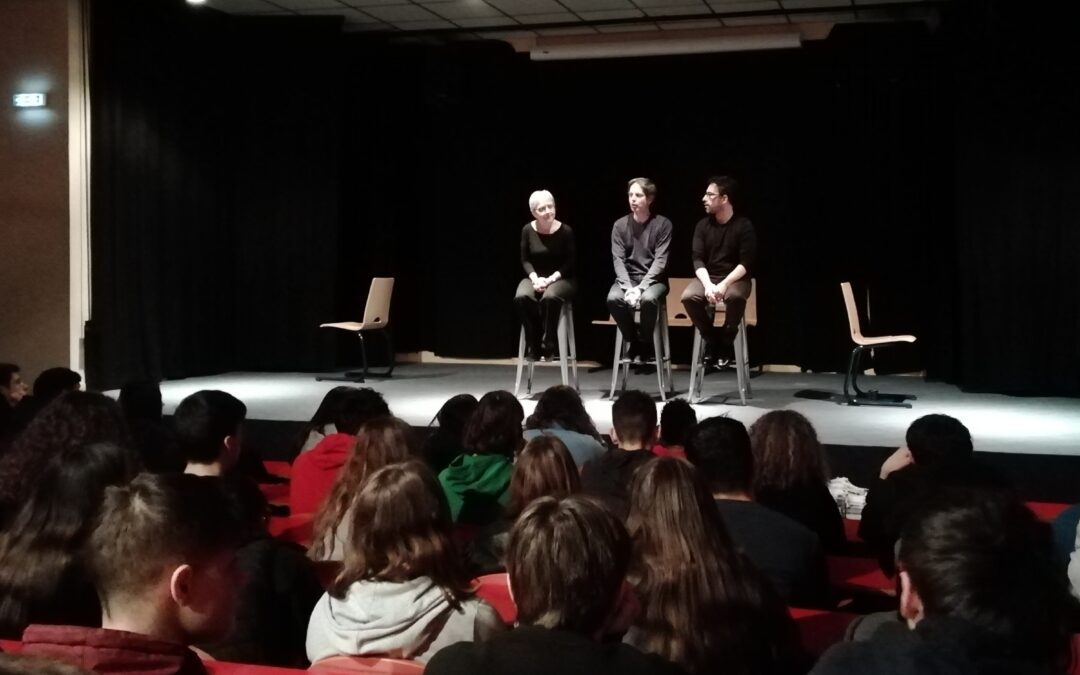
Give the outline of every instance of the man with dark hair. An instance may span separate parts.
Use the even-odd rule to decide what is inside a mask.
[[[702,200],[707,217],[697,223],[693,235],[692,254],[696,279],[688,285],[681,298],[687,313],[705,341],[706,360],[715,363],[720,346],[731,344],[738,330],[751,289],[751,278],[755,269],[757,254],[757,239],[753,225],[747,217],[735,214],[733,202],[736,198],[737,185],[733,178],[725,176],[711,177]],[[714,329],[711,308],[721,301],[725,304],[725,322],[720,332]]]
[[[231,394],[216,390],[201,390],[183,399],[173,413],[173,424],[179,446],[186,460],[186,473],[205,476],[223,476],[238,463],[241,450],[241,428],[247,412],[245,404]]]
[[[788,604],[801,607],[816,607],[829,605],[828,581],[823,552],[818,536],[802,525],[753,501],[752,492],[754,465],[749,435],[741,421],[725,417],[713,417],[700,422],[689,434],[686,444],[687,458],[702,474],[710,488],[734,542],[771,581],[779,594]]]
[[[603,499],[614,512],[624,517],[629,511],[629,486],[634,474],[639,467],[653,457],[651,450],[657,435],[657,420],[656,405],[650,396],[638,390],[630,390],[623,393],[613,405],[611,437],[614,447],[608,449],[605,454],[585,464],[582,469],[581,480],[583,491]]]
[[[146,470],[156,473],[180,473],[184,471],[187,463],[185,458],[178,448],[175,437],[165,425],[162,416],[163,404],[161,391],[157,382],[146,380],[135,380],[127,383],[121,388],[118,401],[126,419],[135,449],[138,451]]]
[[[9,363],[0,363],[0,441],[14,431],[15,421],[15,409],[29,392],[28,386],[21,377],[21,371],[18,365]]]
[[[485,642],[459,642],[438,652],[426,666],[427,675],[525,675],[554,673],[591,675],[681,672],[676,666],[654,655],[647,655],[619,642],[603,642],[604,636],[626,631],[626,586],[624,582],[631,555],[631,541],[621,521],[600,505],[583,496],[569,496],[560,500],[547,496],[536,500],[519,516],[510,532],[506,560],[511,593],[517,606],[519,627]]]
[[[197,655],[185,645],[221,638],[232,629],[238,580],[235,568],[235,554],[242,532],[220,480],[181,474],[164,475],[143,474],[126,486],[108,487],[98,520],[87,544],[87,567],[102,604],[102,628],[30,625],[23,634],[24,652],[61,659],[103,674],[145,672],[166,675],[200,675],[206,672]]]
[[[973,443],[968,429],[957,419],[943,414],[932,414],[915,419],[906,432],[906,446],[899,448],[883,462],[878,477],[870,487],[859,525],[859,536],[876,551],[883,570],[891,575],[895,568],[895,544],[909,516],[944,486],[966,486],[1005,487],[1005,482],[994,472],[974,458]]]
[[[660,306],[668,291],[666,273],[669,249],[673,228],[669,219],[650,210],[656,194],[656,185],[651,179],[642,177],[629,180],[627,188],[630,213],[614,222],[611,237],[612,256],[616,279],[607,295],[607,306],[620,331],[629,344],[631,358],[638,361],[650,359],[654,350],[652,338]],[[634,323],[634,310],[640,310],[640,327]]]
[[[330,490],[342,468],[349,458],[356,443],[356,437],[363,425],[372,420],[390,415],[390,410],[385,400],[379,392],[365,387],[342,392],[332,419],[337,432],[326,436],[310,450],[301,454],[294,460],[290,488],[290,507],[293,514],[314,513]]]
[[[1070,609],[1064,580],[1053,558],[1049,528],[1016,498],[996,490],[945,489],[912,515],[903,529],[899,549],[899,611],[903,621],[884,622],[866,641],[841,643],[828,650],[812,672],[821,675],[867,674],[926,675],[968,673],[1069,673],[1071,649]]]
[[[652,449],[653,454],[660,456],[672,456],[685,459],[685,447],[686,439],[692,429],[697,423],[696,413],[691,405],[685,399],[672,399],[666,403],[661,412],[660,421],[659,441]]]

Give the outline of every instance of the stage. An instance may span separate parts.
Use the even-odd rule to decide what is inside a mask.
[[[741,407],[736,392],[734,371],[710,374],[705,381],[704,394],[710,398],[695,406],[700,418],[726,414],[748,424],[772,409],[795,409],[811,419],[823,443],[835,446],[894,447],[903,443],[904,433],[911,420],[929,413],[944,413],[958,418],[971,430],[977,452],[1031,455],[1080,456],[1080,400],[1064,398],[1020,398],[989,394],[967,394],[948,384],[926,382],[914,377],[864,377],[859,380],[862,388],[917,395],[911,408],[852,407],[794,397],[796,391],[807,389],[841,391],[843,377],[832,374],[766,373],[752,377],[753,398]],[[471,393],[478,396],[495,389],[513,390],[515,370],[511,365],[440,364],[401,364],[390,378],[370,378],[365,385],[382,392],[394,413],[416,427],[428,426],[444,401],[457,393]],[[199,389],[222,389],[246,402],[249,420],[301,422],[310,418],[326,392],[341,382],[316,381],[314,373],[231,373],[164,382],[161,386],[167,415],[182,398]],[[611,422],[610,368],[589,372],[583,367],[579,371],[581,395],[601,434],[609,432]],[[533,395],[560,381],[558,367],[537,366]],[[629,386],[656,393],[656,374],[631,375]],[[689,380],[689,371],[675,370],[676,394],[685,396]],[[527,415],[536,402],[522,398]]]

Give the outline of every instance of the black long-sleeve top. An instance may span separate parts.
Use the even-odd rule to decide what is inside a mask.
[[[710,276],[725,277],[741,263],[746,269],[748,279],[753,276],[757,257],[757,240],[754,228],[750,220],[743,216],[734,215],[727,223],[720,224],[711,216],[703,219],[697,223],[693,234],[692,254],[694,269],[705,268]]]
[[[573,278],[576,259],[575,242],[573,231],[565,222],[555,231],[548,234],[539,234],[529,222],[522,230],[520,249],[521,264],[527,276],[535,273],[542,277],[547,277],[558,271],[563,279]]]
[[[633,286],[640,286],[643,290],[649,288],[653,283],[664,279],[667,267],[669,246],[671,241],[673,226],[669,219],[661,215],[652,214],[646,223],[637,223],[630,214],[614,222],[612,233],[612,248],[613,264],[617,281],[623,290],[627,290]]]

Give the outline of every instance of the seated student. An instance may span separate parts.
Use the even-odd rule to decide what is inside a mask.
[[[837,644],[826,652],[812,672],[819,675],[917,673],[921,675],[968,673],[1069,673],[1071,632],[1068,626],[1068,593],[1052,554],[1049,530],[1018,500],[1002,491],[948,488],[933,497],[909,518],[901,536],[898,555],[899,609],[904,622],[890,622],[881,626],[867,641]]]
[[[313,544],[310,554],[312,559],[318,561],[331,560],[338,561],[342,560],[345,542],[351,538],[352,512],[357,498],[365,482],[375,471],[387,465],[406,461],[416,456],[412,428],[399,418],[383,417],[368,421],[361,429],[347,462],[318,508],[313,524]]]
[[[426,675],[525,675],[559,673],[563,675],[633,675],[682,673],[678,667],[655,655],[646,655],[627,645],[605,638],[621,633],[628,624],[628,590],[624,582],[631,555],[631,541],[621,521],[604,506],[584,496],[574,495],[563,498],[541,497],[528,506],[512,527],[507,550],[507,569],[511,592],[518,609],[518,627],[483,644],[458,643],[443,650],[428,663]]]
[[[302,547],[271,537],[266,528],[269,506],[258,486],[250,480],[231,484],[230,503],[242,528],[242,539],[236,554],[237,568],[241,578],[234,629],[223,640],[197,645],[217,660],[275,666],[306,667],[305,635],[310,615],[323,590],[313,565]]]
[[[117,403],[103,394],[75,391],[62,394],[34,417],[29,424],[0,458],[0,522],[7,522],[28,498],[30,493],[37,485],[42,472],[55,457],[69,450],[101,442],[114,443],[123,447],[129,447],[130,440],[124,419]]]
[[[224,477],[237,465],[241,451],[241,428],[246,416],[246,406],[237,398],[223,391],[203,390],[191,394],[180,402],[173,414],[173,423],[179,447],[186,461],[185,473],[200,476]]]
[[[847,540],[842,516],[828,488],[828,471],[825,453],[809,420],[797,412],[789,410],[776,410],[765,414],[752,424],[749,431],[754,458],[754,478],[753,493],[756,501],[799,522],[817,534],[826,552],[838,552],[847,549]]]
[[[326,436],[309,451],[298,456],[293,463],[289,494],[290,510],[292,514],[314,513],[325,498],[353,451],[359,431],[365,423],[389,415],[390,411],[381,394],[369,388],[351,388],[337,396],[334,412],[333,423],[336,431]]]
[[[16,428],[21,430],[27,427],[33,418],[55,399],[66,393],[80,390],[82,382],[82,376],[77,372],[65,367],[54,367],[42,371],[34,381],[31,394],[24,397],[17,408],[13,423]]]
[[[21,371],[18,365],[9,363],[0,363],[0,443],[4,442],[7,438],[15,433],[16,410],[20,403],[29,392],[29,388],[26,382],[21,378]]]
[[[747,431],[740,421],[725,417],[713,417],[699,423],[687,439],[686,451],[688,459],[701,473],[708,484],[733,541],[751,561],[768,577],[783,600],[791,605],[801,607],[817,607],[829,604],[829,591],[824,557],[818,536],[807,528],[791,519],[755,502],[752,496],[753,456]]]
[[[631,487],[631,510],[626,524],[635,546],[628,576],[643,610],[623,640],[643,651],[663,656],[693,674],[720,673],[735,675],[802,673],[807,665],[799,644],[799,634],[788,610],[767,579],[735,548],[704,479],[690,464],[675,457],[650,460],[637,473]]]
[[[492,607],[470,593],[470,579],[462,568],[452,538],[452,525],[444,496],[433,474],[422,462],[415,460],[380,468],[364,483],[350,516],[353,520],[352,537],[346,542],[343,568],[313,609],[307,631],[307,655],[312,662],[336,655],[382,655],[425,662],[442,648],[455,642],[484,640],[505,627]]]
[[[348,392],[356,390],[353,386],[336,386],[326,393],[312,417],[296,437],[290,456],[294,459],[301,454],[310,450],[327,436],[339,432],[334,422],[341,399]],[[386,412],[381,414],[389,414],[389,408]]]
[[[594,424],[585,409],[579,394],[574,388],[564,385],[556,385],[545,390],[538,401],[533,413],[525,421],[524,437],[526,441],[531,440],[542,434],[554,435],[565,445],[579,468],[604,454],[606,449]]]
[[[883,570],[890,575],[894,572],[895,544],[909,515],[945,486],[992,487],[1004,488],[1005,482],[993,471],[975,459],[970,431],[958,420],[947,415],[933,414],[921,417],[912,422],[906,433],[906,447],[901,447],[883,462],[878,478],[869,488],[859,527],[859,536],[876,551]]]
[[[660,421],[659,442],[653,445],[652,450],[653,454],[660,457],[670,456],[685,459],[685,440],[689,432],[697,423],[696,413],[690,404],[682,399],[672,399],[665,404],[661,412]]]
[[[234,561],[239,531],[220,480],[181,474],[143,474],[124,487],[108,487],[96,527],[89,539],[87,550],[89,569],[102,606],[102,628],[31,624],[21,636],[25,653],[57,658],[105,675],[124,673],[151,673],[163,675],[203,675],[206,671],[198,656],[186,645],[224,637],[232,627],[238,578]]]
[[[52,458],[27,501],[21,507],[8,527],[0,535],[0,637],[17,640],[29,623],[53,623],[99,626],[101,618],[100,605],[87,573],[82,549],[93,525],[93,520],[108,486],[125,484],[136,474],[137,458],[129,449],[113,443],[98,443],[87,446],[70,448]]]
[[[582,470],[582,487],[585,493],[600,497],[621,517],[625,517],[629,508],[629,485],[635,471],[654,456],[650,451],[656,438],[657,409],[651,397],[641,391],[629,390],[620,395],[613,405],[611,438],[614,446],[601,457],[586,464]]]
[[[510,392],[493,390],[482,397],[467,426],[464,439],[465,451],[439,474],[439,480],[447,497],[454,522],[480,526],[490,524],[499,518],[508,501],[513,458],[524,444],[521,427],[524,413],[520,403]]]
[[[578,470],[567,448],[556,436],[541,435],[529,441],[515,459],[511,480],[509,505],[500,519],[482,529],[466,547],[466,557],[471,573],[475,576],[505,571],[505,551],[510,529],[518,516],[534,500],[543,496],[561,497],[580,492],[580,480]]]
[[[436,475],[444,469],[456,458],[464,452],[464,436],[467,423],[478,404],[478,400],[470,394],[459,394],[448,399],[439,410],[433,421],[438,425],[425,442],[423,456]]]
[[[157,382],[146,380],[135,380],[127,383],[121,388],[118,401],[126,419],[132,439],[133,447],[138,453],[146,470],[156,473],[179,473],[185,470],[186,460],[180,451],[174,434],[164,423],[162,413],[163,406],[161,390]]]

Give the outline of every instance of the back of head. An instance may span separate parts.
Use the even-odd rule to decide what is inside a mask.
[[[510,533],[506,557],[510,586],[518,608],[518,619],[521,624],[556,628],[591,636],[602,628],[616,603],[630,560],[630,539],[621,521],[600,504],[584,496],[574,495],[560,499],[545,496],[531,503],[518,518]]]
[[[754,485],[756,489],[768,489],[783,490],[797,486],[820,485],[828,481],[828,471],[823,448],[818,440],[816,432],[807,418],[797,412],[789,410],[776,410],[765,414],[753,423],[749,431],[751,445],[754,457]]]
[[[414,460],[382,467],[371,475],[356,498],[350,516],[353,521],[350,540],[346,542],[343,569],[331,586],[331,593],[337,597],[343,597],[352,583],[362,580],[401,582],[424,576],[429,577],[454,598],[459,599],[467,593],[468,583],[452,541],[452,524],[449,508],[439,483],[429,468],[420,461]]]
[[[143,473],[126,486],[108,488],[87,548],[90,575],[101,599],[105,617],[116,617],[132,605],[157,603],[160,586],[170,584],[170,577],[179,566],[188,565],[197,570],[205,569],[217,558],[231,555],[240,543],[243,534],[221,480],[181,474],[149,474]],[[217,637],[231,626],[231,616],[226,616],[216,607],[195,607],[205,618],[198,622],[187,622],[183,627],[192,641]],[[202,600],[231,608],[229,598],[211,598]],[[223,585],[220,589],[224,594],[230,589]]]
[[[78,390],[82,380],[81,374],[64,367],[55,367],[43,371],[35,380],[33,387],[33,394],[38,403],[43,405],[65,392]]]
[[[642,445],[649,442],[653,437],[657,423],[657,416],[655,403],[649,395],[637,390],[629,390],[620,395],[613,405],[612,410],[612,424],[619,446]]]
[[[1065,578],[1052,555],[1052,538],[1049,526],[1040,522],[1021,501],[1008,493],[983,490],[946,490],[907,521],[900,542],[898,561],[901,572],[907,574],[922,603],[924,616],[959,618],[986,632],[1003,651],[1045,665],[1063,665],[1069,657],[1070,633],[1067,624],[1069,598]]]
[[[660,435],[662,443],[666,446],[684,446],[689,432],[697,422],[696,413],[688,401],[681,399],[672,399],[666,403],[662,410],[660,418]]]
[[[526,429],[546,429],[558,426],[568,430],[599,438],[599,433],[584,407],[580,394],[573,388],[566,385],[555,385],[545,390],[538,401],[533,413],[525,422]]]
[[[380,393],[370,388],[350,388],[346,391],[341,392],[336,402],[336,407],[333,417],[333,422],[338,432],[352,435],[356,435],[364,424],[377,418],[389,416],[390,410],[385,400]]]
[[[578,469],[571,455],[562,441],[552,435],[541,435],[530,440],[519,454],[514,465],[510,487],[510,500],[507,510],[507,516],[512,519],[517,517],[532,501],[543,496],[562,497],[579,492],[581,488]]]
[[[906,434],[906,443],[916,464],[924,466],[949,466],[963,463],[973,456],[973,446],[970,432],[958,419],[942,414],[931,414],[916,419],[909,427]]]
[[[712,417],[701,422],[691,431],[686,444],[687,459],[699,470],[714,493],[749,493],[752,486],[754,466],[750,440],[744,425],[737,420],[726,417]]]
[[[470,394],[460,394],[450,398],[445,402],[436,415],[438,423],[438,433],[449,435],[460,440],[463,436],[468,421],[478,404],[478,400]]]
[[[161,391],[157,382],[148,380],[136,380],[126,384],[121,388],[118,401],[125,416],[128,420],[142,420],[156,422],[161,421],[163,404]]]
[[[522,447],[522,421],[525,414],[520,403],[514,395],[509,392],[500,390],[486,393],[480,400],[466,427],[463,444],[468,451],[478,454],[497,454],[510,458]]]
[[[246,406],[237,398],[223,391],[211,390],[201,390],[183,399],[173,414],[173,423],[178,443],[187,460],[194,463],[207,464],[220,460],[225,438],[237,436],[246,415]]]

